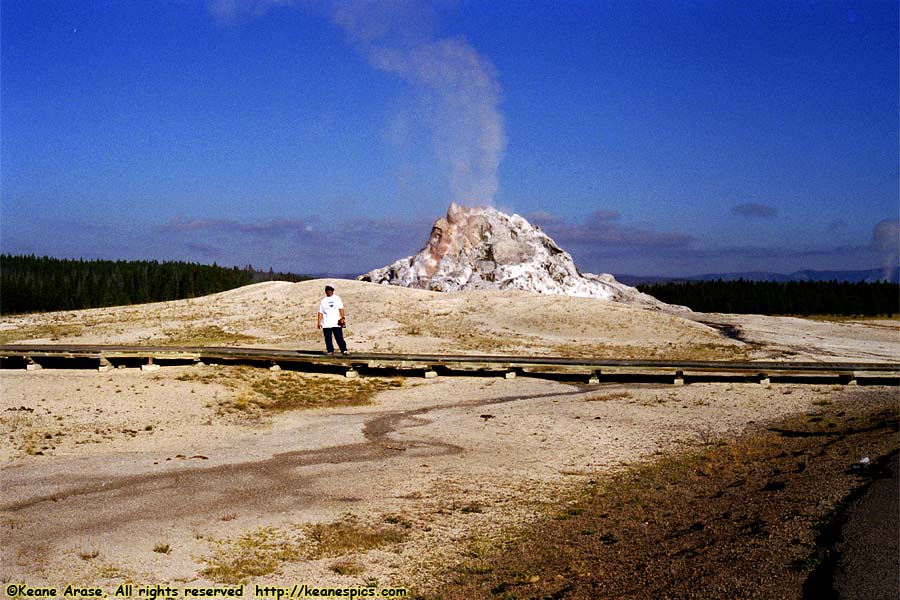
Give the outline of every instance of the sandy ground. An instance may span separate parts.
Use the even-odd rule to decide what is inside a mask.
[[[510,380],[477,376],[413,380],[379,393],[369,405],[281,412],[234,409],[255,393],[248,380],[264,378],[276,386],[295,374],[210,366],[166,367],[154,373],[125,368],[104,373],[84,370],[0,371],[0,425],[7,442],[2,449],[2,577],[4,582],[99,585],[110,591],[119,583],[190,585],[227,582],[230,573],[241,577],[260,549],[274,561],[246,581],[277,584],[415,586],[480,543],[489,548],[520,525],[552,509],[572,486],[608,470],[742,430],[751,424],[814,408],[846,392],[840,386],[698,383],[681,387],[644,384],[584,386],[522,377]],[[679,358],[795,358],[805,360],[895,360],[900,354],[898,321],[823,321],[726,315],[680,315],[576,298],[552,298],[513,292],[444,294],[341,281],[335,284],[347,307],[351,351],[477,352]],[[0,319],[0,338],[5,342],[129,343],[234,345],[321,349],[314,313],[323,282],[269,283],[188,301]],[[341,551],[327,551],[317,524],[351,523],[356,537]],[[340,376],[315,375],[316,385],[333,385],[333,395],[344,394]],[[704,322],[738,328],[738,340]],[[885,393],[885,388],[860,388],[856,393]]]
[[[348,338],[352,350],[386,352],[511,352],[541,355],[682,356],[744,355],[746,345],[730,340],[711,327],[669,313],[636,309],[630,306],[581,298],[541,296],[524,292],[463,292],[450,294],[349,281],[334,283],[347,308]],[[0,342],[50,342],[167,345],[234,345],[319,350],[324,346],[315,325],[318,303],[323,293],[321,280],[297,283],[269,282],[196,299],[135,306],[15,317],[0,319]]]

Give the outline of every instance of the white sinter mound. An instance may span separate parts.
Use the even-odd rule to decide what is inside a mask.
[[[547,294],[597,298],[656,308],[673,308],[634,288],[617,282],[611,274],[579,273],[570,254],[561,249],[555,241],[517,214],[509,215],[490,207],[466,207],[452,202],[445,218],[438,219],[433,226],[428,242],[419,253],[363,275],[358,280],[437,291],[513,289]]]

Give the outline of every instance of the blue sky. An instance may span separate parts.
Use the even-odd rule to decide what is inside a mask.
[[[748,270],[857,269],[896,265],[898,242],[898,5],[894,0],[862,2],[633,0],[585,1],[229,0],[12,0],[0,8],[0,250],[75,258],[182,260],[308,273],[361,273],[418,251],[449,203],[488,204],[539,223],[588,272],[679,275]]]

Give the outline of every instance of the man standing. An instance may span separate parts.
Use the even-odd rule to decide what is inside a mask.
[[[340,297],[334,294],[334,289],[330,284],[325,286],[326,297],[321,300],[319,307],[317,321],[318,328],[323,330],[325,340],[326,350],[328,354],[334,354],[334,349],[332,339],[333,334],[342,354],[347,355],[347,349],[343,336],[342,329],[345,325],[345,318],[344,307]]]

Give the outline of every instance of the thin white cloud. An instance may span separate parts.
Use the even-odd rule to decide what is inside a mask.
[[[248,234],[267,237],[279,237],[287,235],[296,235],[301,236],[310,234],[315,231],[308,222],[300,220],[284,219],[279,219],[262,222],[241,222],[236,220],[199,218],[187,219],[174,219],[159,228],[163,232],[199,232],[203,231]]]

